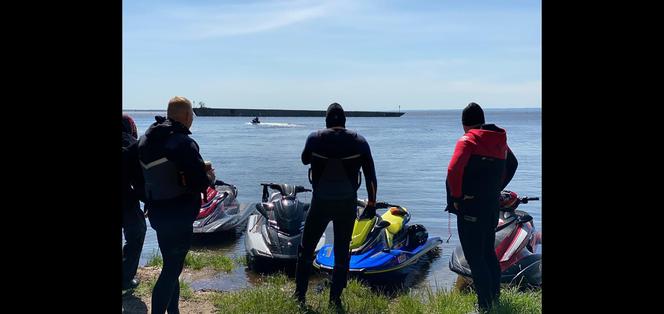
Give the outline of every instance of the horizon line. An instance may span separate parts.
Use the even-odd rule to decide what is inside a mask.
[[[325,109],[280,109],[246,108],[221,108],[205,107],[211,109],[237,109],[260,110],[304,110],[321,111],[325,111]],[[487,110],[514,109],[542,109],[542,107],[500,107],[496,108],[492,107],[485,107],[482,109]],[[124,109],[123,107],[123,111],[143,112],[160,111],[165,111],[168,109]],[[422,111],[433,110],[431,111],[440,110],[463,110],[463,108],[454,108],[432,109],[428,109],[417,108],[413,109],[408,109],[411,111]],[[344,110],[347,111],[373,111],[375,110]],[[377,112],[393,112],[391,111],[375,111]],[[401,112],[407,112],[408,110],[402,110]],[[198,106],[194,108],[199,108]]]

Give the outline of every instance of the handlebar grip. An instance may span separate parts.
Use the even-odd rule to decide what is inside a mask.
[[[385,202],[376,202],[375,207],[378,209],[382,209],[387,208],[392,206],[392,205]]]

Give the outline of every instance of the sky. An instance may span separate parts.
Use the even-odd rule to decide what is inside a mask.
[[[486,108],[541,108],[541,1],[428,0],[379,1],[375,0],[219,1],[123,0],[123,109],[164,109],[170,98],[177,95],[186,97],[197,103],[203,101],[208,107],[325,110],[330,103],[338,102],[347,110],[372,110],[387,111],[425,109],[460,109],[473,100]]]

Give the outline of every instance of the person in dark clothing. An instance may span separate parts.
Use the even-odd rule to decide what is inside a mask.
[[[369,217],[375,214],[377,183],[373,161],[369,145],[363,136],[345,128],[345,114],[341,105],[334,103],[328,107],[326,115],[326,128],[311,133],[307,139],[301,157],[303,164],[311,164],[311,179],[313,190],[311,208],[306,220],[301,242],[298,249],[298,256],[296,268],[296,287],[294,295],[303,306],[308,285],[308,279],[312,265],[315,247],[329,222],[333,221],[335,262],[330,293],[330,304],[341,307],[341,294],[346,285],[350,259],[349,246],[356,216],[357,193],[360,183],[360,166],[364,172],[369,201],[363,214]]]
[[[144,187],[142,174],[138,160],[137,137],[137,128],[132,118],[127,115],[123,115],[122,120],[122,225],[125,242],[122,252],[123,257],[122,262],[122,296],[138,286],[139,282],[134,277],[136,274],[146,232],[146,224],[144,214],[139,205],[139,200],[143,200],[143,191]]]
[[[199,152],[199,145],[189,136],[194,114],[191,102],[183,97],[174,97],[168,103],[167,118],[159,116],[155,117],[156,122],[152,124],[141,138],[138,146],[139,158],[145,181],[145,204],[151,226],[155,231],[163,260],[163,267],[152,293],[152,313],[179,313],[179,276],[182,270],[185,257],[190,247],[194,221],[201,207],[201,194],[216,181],[211,167],[206,171],[206,165]]]
[[[495,252],[495,231],[498,221],[499,195],[501,190],[509,183],[515,172],[518,164],[516,158],[506,144],[506,131],[493,124],[485,124],[483,109],[477,104],[472,102],[463,110],[462,121],[465,134],[457,141],[454,153],[449,163],[446,183],[448,203],[446,210],[457,215],[457,223],[460,242],[471,271],[480,309],[486,312],[499,299],[501,270]]]

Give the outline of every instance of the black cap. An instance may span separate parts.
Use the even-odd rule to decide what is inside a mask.
[[[477,103],[471,102],[464,109],[462,115],[462,124],[465,126],[472,126],[485,123],[484,113],[482,109]]]
[[[345,123],[346,119],[345,117],[345,113],[341,105],[337,103],[332,103],[328,108],[326,114],[326,127],[329,128],[339,126],[345,127]]]

